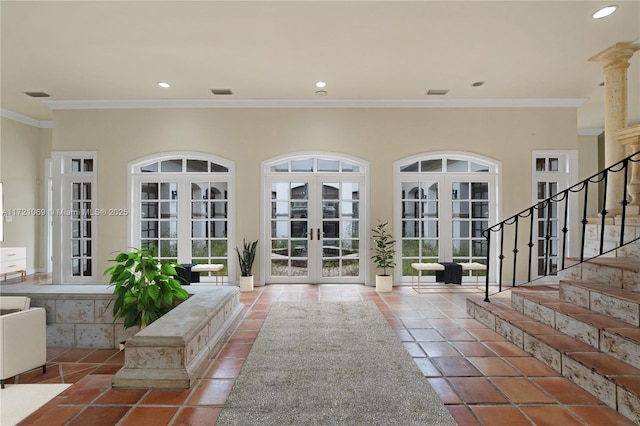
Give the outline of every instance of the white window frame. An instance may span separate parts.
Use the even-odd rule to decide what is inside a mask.
[[[140,195],[138,190],[139,184],[143,181],[156,181],[175,180],[183,185],[204,174],[183,172],[169,173],[142,173],[137,170],[142,166],[155,162],[178,159],[201,160],[220,164],[228,168],[228,172],[219,174],[207,173],[207,179],[211,180],[213,176],[227,183],[227,276],[222,278],[224,282],[231,281],[231,277],[235,277],[236,269],[236,264],[233,247],[236,247],[235,226],[235,162],[215,155],[199,152],[179,151],[152,154],[133,160],[128,165],[128,189],[129,219],[127,225],[127,234],[130,247],[140,247],[141,243],[140,235],[141,231],[140,214]],[[179,229],[188,229],[188,232],[181,232],[178,236],[179,246],[185,246],[190,245],[191,237],[190,190],[184,196],[189,200],[181,198],[178,207]],[[178,263],[191,263],[192,258],[179,250],[178,255]],[[215,278],[201,274],[201,282],[216,282]]]
[[[53,216],[52,220],[53,234],[52,277],[54,282],[73,284],[95,284],[98,278],[97,246],[98,226],[97,215],[91,215],[91,241],[92,265],[92,274],[87,276],[73,276],[71,264],[71,216],[65,213],[71,210],[71,196],[69,188],[72,182],[80,180],[91,183],[92,193],[91,201],[92,209],[98,209],[99,203],[97,185],[98,160],[96,151],[53,151],[52,156],[52,170],[53,188],[52,201],[53,211],[49,213]],[[71,163],[72,159],[92,159],[93,165],[91,172],[71,172]]]
[[[271,276],[267,269],[271,264],[270,260],[271,250],[269,243],[271,239],[271,198],[270,183],[280,175],[293,176],[298,175],[302,178],[312,177],[311,181],[324,175],[338,175],[347,178],[352,172],[345,171],[329,172],[317,171],[318,160],[327,160],[343,162],[359,166],[359,171],[352,173],[358,176],[358,180],[361,182],[360,195],[366,209],[360,209],[360,234],[359,243],[361,276],[365,283],[370,283],[372,278],[370,271],[370,245],[369,241],[370,215],[370,166],[367,160],[341,153],[320,151],[310,151],[308,152],[294,152],[267,159],[261,163],[261,183],[262,217],[260,235],[263,235],[264,247],[261,265],[261,277],[267,277]],[[286,162],[290,163],[297,160],[309,159],[313,158],[313,171],[304,172],[290,171],[273,172],[270,167]],[[306,281],[293,279],[288,282],[293,284]],[[348,278],[344,281],[351,283]]]
[[[544,181],[544,182],[555,181],[558,185],[558,192],[562,191],[578,181],[578,150],[533,150],[531,159],[532,169],[531,189],[532,205],[537,205],[538,183]],[[578,252],[579,239],[570,235],[578,236],[579,232],[579,221],[570,219],[578,217],[578,199],[575,195],[570,198],[568,217],[568,232],[566,252],[565,256],[572,256]],[[558,171],[537,171],[537,158],[558,158]],[[561,239],[563,217],[558,209],[558,238]],[[537,261],[532,270],[532,276],[538,277]],[[561,267],[561,251],[558,254],[558,268]],[[535,237],[538,241],[537,227],[535,227],[536,231]],[[536,260],[538,254],[534,253]],[[547,197],[553,195],[548,193]],[[548,278],[552,279],[553,275]]]
[[[448,159],[484,163],[489,165],[490,171],[486,173],[478,173],[478,175],[486,176],[489,184],[490,201],[494,203],[490,210],[491,214],[487,220],[489,226],[495,224],[502,215],[502,197],[500,189],[502,185],[502,163],[495,159],[474,153],[459,151],[433,151],[418,154],[400,159],[394,162],[393,171],[394,188],[393,193],[393,230],[394,238],[397,242],[395,255],[397,265],[394,271],[394,282],[410,285],[412,280],[403,276],[402,259],[402,183],[407,181],[406,177],[414,172],[400,172],[401,167],[413,162],[425,160],[440,159]],[[491,283],[495,281],[498,251],[496,245],[492,244],[490,248],[489,259],[493,259],[489,271],[489,279]],[[463,178],[467,175],[476,175],[474,172],[463,173],[451,172],[434,173],[434,178],[440,179],[443,183],[451,181],[449,177],[458,178]],[[450,219],[451,205],[440,206],[439,226],[442,226],[442,220]],[[438,253],[442,253],[442,248],[450,249],[451,241],[440,240],[442,234],[440,232],[438,239],[440,248]],[[428,177],[430,173],[418,173],[423,180]],[[475,284],[475,280],[469,279],[463,279],[463,284],[466,282]],[[449,259],[439,259],[443,261],[452,261]],[[445,212],[450,217],[444,218]],[[443,203],[442,197],[439,202]]]

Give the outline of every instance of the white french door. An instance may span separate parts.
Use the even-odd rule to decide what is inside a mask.
[[[483,158],[475,156],[457,154],[415,156],[396,163],[396,204],[395,222],[398,264],[396,281],[410,282],[413,273],[411,263],[431,263],[446,262],[465,263],[469,262],[486,263],[487,253],[486,242],[481,232],[497,220],[497,166]],[[427,280],[435,278],[433,272],[425,272]],[[474,281],[468,271],[466,281]]]
[[[360,233],[364,225],[360,212],[364,209],[362,196],[365,181],[362,176],[349,175],[279,174],[266,178],[267,196],[265,202],[268,211],[269,223],[266,229],[265,241],[268,241],[269,252],[266,261],[266,281],[271,283],[364,283],[366,261],[363,260],[361,239],[366,237]]]

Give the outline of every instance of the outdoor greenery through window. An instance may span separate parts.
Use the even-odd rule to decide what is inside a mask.
[[[148,247],[151,252],[162,260],[173,261],[183,264],[225,264],[222,275],[228,276],[229,237],[229,195],[232,177],[231,170],[232,165],[206,158],[186,157],[175,156],[175,158],[149,159],[136,165],[133,169],[139,215],[133,224],[136,229],[134,244]]]
[[[490,162],[468,156],[454,155],[426,156],[398,162],[396,166],[396,191],[399,191],[396,225],[400,231],[398,249],[403,277],[409,277],[413,274],[412,263],[428,263],[449,262],[464,263],[471,262],[486,263],[486,243],[481,231],[488,227],[496,209],[494,190],[498,167]],[[435,275],[434,271],[423,271],[423,275]]]

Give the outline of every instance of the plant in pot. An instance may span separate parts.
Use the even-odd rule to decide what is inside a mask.
[[[252,269],[256,253],[258,240],[247,243],[243,238],[243,248],[241,252],[236,246],[240,268],[241,275],[240,278],[240,292],[253,291],[253,280]]]
[[[374,262],[377,269],[382,269],[382,274],[376,274],[376,290],[379,292],[388,292],[392,291],[393,281],[391,275],[387,274],[387,269],[395,267],[394,255],[395,247],[395,241],[388,230],[388,222],[380,222],[376,227],[371,230],[372,234],[373,248],[374,254],[371,258]]]
[[[116,262],[113,266],[105,270],[104,274],[110,276],[108,283],[114,287],[113,293],[116,297],[114,301],[113,310],[114,321],[120,318],[124,318],[124,328],[137,327],[144,328],[172,309],[178,300],[185,300],[190,296],[182,287],[176,277],[176,268],[183,267],[175,262],[162,262],[151,254],[147,247],[117,254],[110,262]]]

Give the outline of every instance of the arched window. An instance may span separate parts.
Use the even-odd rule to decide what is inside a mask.
[[[486,262],[486,244],[481,232],[497,220],[497,187],[500,170],[498,162],[475,154],[446,152],[423,154],[397,161],[394,166],[394,228],[396,235],[398,264],[396,281],[410,282],[412,273],[411,263],[448,262]],[[423,272],[428,275],[435,273]]]
[[[181,152],[148,156],[130,163],[131,189],[131,228],[130,240],[133,247],[147,246],[159,259],[176,261],[183,264],[216,263],[225,265],[223,276],[229,276],[229,249],[234,243],[230,234],[233,202],[234,172],[234,162],[207,154]],[[210,281],[204,275],[201,281]]]

